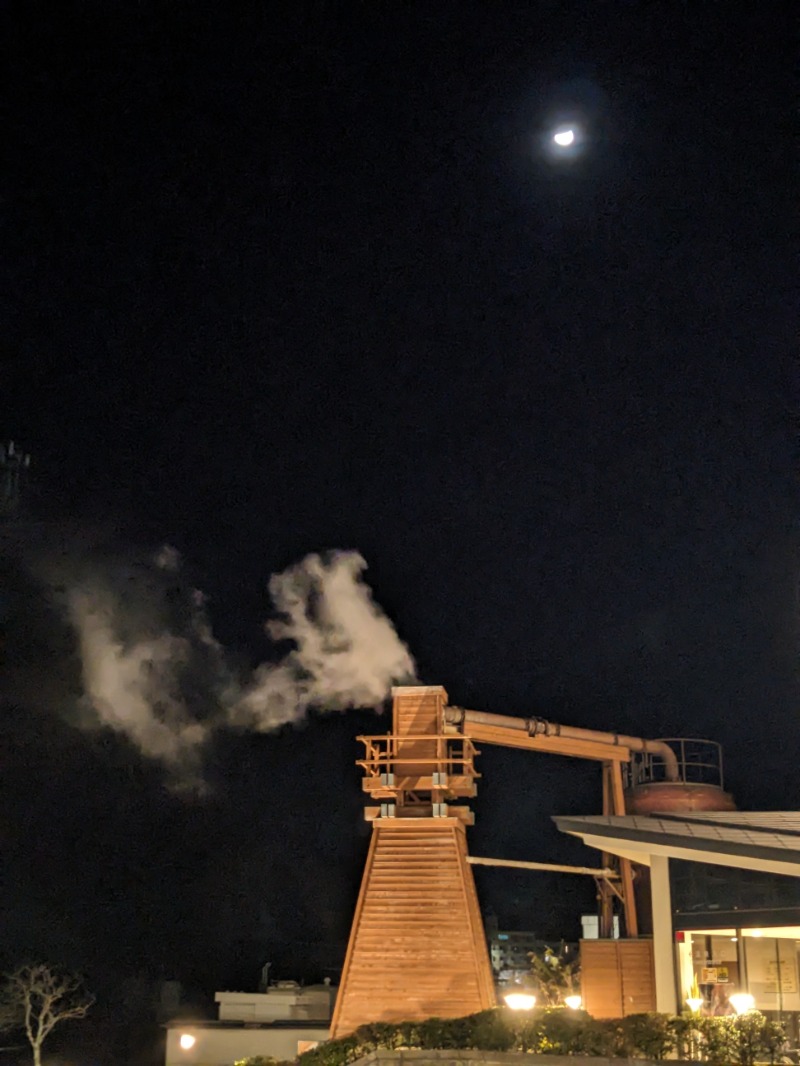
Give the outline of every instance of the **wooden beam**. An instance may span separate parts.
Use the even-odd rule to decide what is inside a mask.
[[[521,861],[469,856],[467,861],[473,865],[496,866],[523,869],[587,875],[595,877],[599,877],[610,880],[618,877],[617,872],[609,868],[594,868],[527,861]]]
[[[494,726],[469,722],[465,726],[465,735],[481,743],[498,745],[507,748],[511,747],[526,750],[616,763],[629,762],[631,757],[630,749],[621,745],[616,745],[590,740],[541,735],[529,736],[523,731],[516,731]]]

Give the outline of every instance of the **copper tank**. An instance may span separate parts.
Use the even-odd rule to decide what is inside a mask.
[[[627,814],[648,814],[702,811],[731,811],[737,809],[732,796],[725,791],[721,747],[714,741],[683,738],[669,738],[664,740],[675,753],[678,765],[678,781],[665,780],[664,764],[645,753],[635,755],[630,767],[625,797]]]

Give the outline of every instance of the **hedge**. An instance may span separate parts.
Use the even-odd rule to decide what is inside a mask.
[[[686,1014],[675,1017],[659,1013],[638,1014],[615,1020],[596,1020],[584,1012],[555,1007],[519,1013],[500,1007],[457,1019],[432,1018],[419,1022],[365,1024],[350,1036],[324,1043],[298,1057],[298,1066],[346,1066],[378,1049],[472,1049],[490,1051],[513,1051],[543,1055],[578,1055],[661,1060],[671,1056],[702,1061],[712,1066],[752,1066],[757,1062],[775,1063],[786,1040],[782,1028],[756,1011],[737,1017],[703,1018]],[[236,1066],[261,1066],[257,1058]],[[264,1066],[278,1066],[273,1060],[263,1059]]]
[[[543,1055],[578,1055],[661,1060],[670,1056],[707,1062],[710,1066],[752,1066],[757,1062],[775,1063],[786,1041],[782,1028],[756,1011],[736,1017],[702,1018],[686,1014],[676,1017],[656,1013],[638,1014],[615,1020],[596,1020],[584,1012],[559,1007],[520,1013],[500,1007],[457,1019],[432,1018],[419,1022],[365,1024],[349,1036],[324,1043],[300,1056],[296,1066],[346,1066],[378,1049],[472,1049],[488,1051],[513,1051]],[[234,1066],[289,1066],[267,1056],[239,1060]]]

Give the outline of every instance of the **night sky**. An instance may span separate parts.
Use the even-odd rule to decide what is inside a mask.
[[[304,726],[260,735],[221,730],[206,752],[204,797],[174,794],[161,768],[111,731],[81,728],[80,669],[74,639],[28,559],[31,544],[130,574],[165,543],[181,552],[187,586],[202,588],[215,634],[236,662],[252,666],[274,653],[264,633],[269,577],[312,552],[357,549],[370,565],[365,577],[418,663],[419,676],[465,706],[647,736],[706,735],[724,744],[728,785],[742,808],[798,807],[798,586],[796,272],[793,28],[789,5],[656,2],[401,3],[3,2],[1,9],[8,117],[3,139],[0,432],[34,455],[27,516],[4,534],[2,748],[2,965],[33,955],[83,969],[109,1009],[159,978],[178,978],[195,994],[254,983],[267,959],[277,976],[315,979],[340,967],[366,846],[355,735],[388,727],[372,710],[310,715]],[[590,855],[554,831],[551,814],[599,810],[599,771],[580,762],[486,749],[470,847],[480,855],[585,862]],[[580,912],[593,907],[591,885],[548,876],[478,871],[480,900],[505,924],[575,938]],[[549,156],[545,133],[563,119],[579,120],[587,139],[573,159]]]

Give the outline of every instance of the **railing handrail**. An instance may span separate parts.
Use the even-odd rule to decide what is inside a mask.
[[[692,737],[663,737],[658,740],[671,746],[675,752],[679,770],[679,780],[686,784],[704,784],[724,789],[724,780],[722,748],[718,742],[706,738]],[[649,783],[665,783],[661,776],[660,765],[648,751],[635,753],[627,770],[628,784],[633,787]]]

